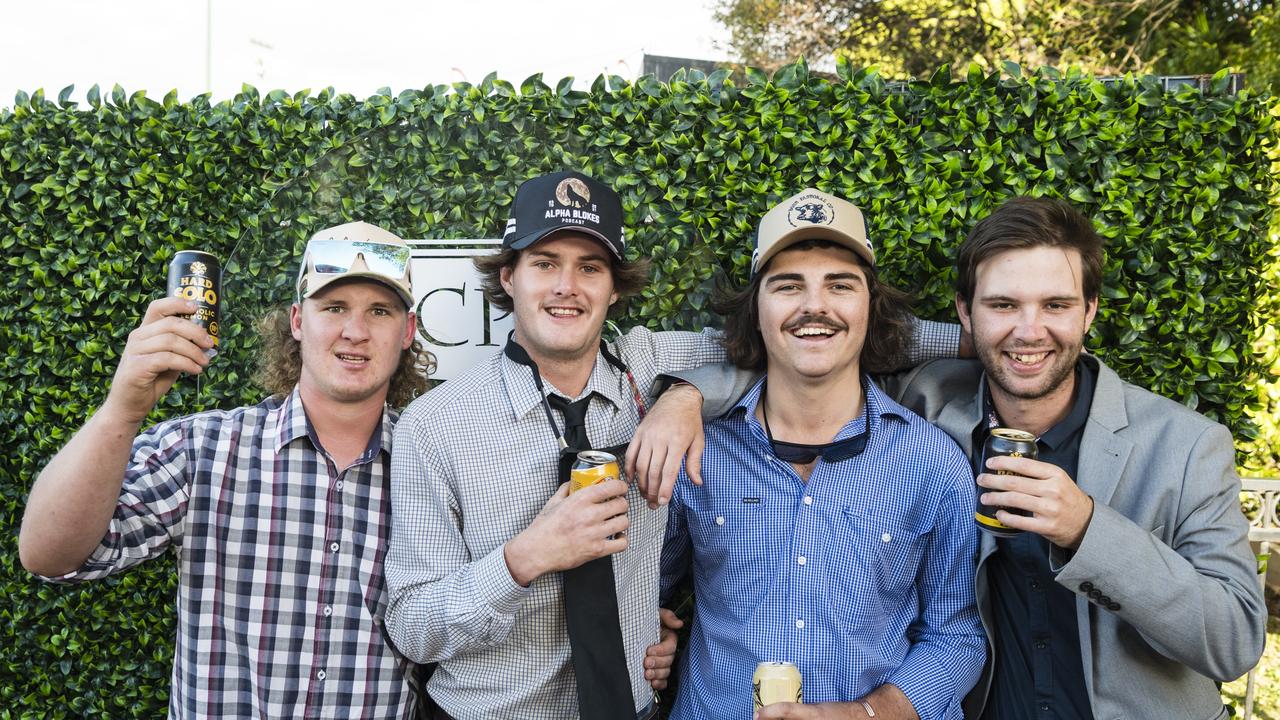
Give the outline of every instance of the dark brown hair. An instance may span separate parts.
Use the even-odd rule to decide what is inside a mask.
[[[290,393],[297,384],[301,374],[300,342],[293,337],[290,322],[290,306],[283,306],[267,312],[256,323],[262,345],[254,380],[259,387],[273,397],[282,397]],[[425,393],[434,383],[427,378],[436,370],[436,360],[416,337],[410,347],[401,353],[399,364],[391,380],[386,403],[395,408],[404,408],[415,398]]]
[[[876,271],[859,256],[850,252],[865,271],[870,298],[867,332],[859,360],[862,372],[885,373],[904,367],[912,331],[909,295],[879,280]],[[715,311],[725,318],[723,345],[730,361],[741,368],[762,371],[767,368],[767,353],[759,327],[758,295],[769,265],[765,264],[744,289],[721,285],[712,306]],[[824,240],[805,240],[788,247],[785,251],[844,246]]]
[[[956,291],[965,304],[971,304],[975,290],[977,269],[980,264],[1002,252],[1044,246],[1077,249],[1082,259],[1082,285],[1085,301],[1096,300],[1100,293],[1103,257],[1102,241],[1088,218],[1063,199],[1016,197],[1007,201],[978,223],[959,247],[956,262],[957,268]]]
[[[503,248],[498,254],[475,256],[472,261],[482,279],[482,287],[485,297],[491,306],[507,312],[513,311],[513,300],[501,284],[501,272],[503,268],[514,269],[522,251]],[[610,307],[608,317],[617,317],[625,313],[629,298],[642,291],[649,281],[650,263],[649,258],[639,258],[635,260],[618,260],[609,254],[611,274],[615,291],[620,299]]]

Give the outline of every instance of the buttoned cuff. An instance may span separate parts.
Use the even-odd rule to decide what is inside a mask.
[[[958,324],[931,321],[913,317],[912,339],[908,352],[908,367],[914,367],[931,360],[958,357],[959,347],[962,327]]]
[[[531,588],[522,587],[513,578],[506,563],[503,545],[498,547],[473,565],[474,579],[479,599],[498,613],[509,616],[514,615],[531,592]]]

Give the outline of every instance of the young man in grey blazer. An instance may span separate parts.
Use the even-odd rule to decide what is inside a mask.
[[[1240,504],[1229,430],[1180,405],[1125,382],[1081,346],[1097,311],[1102,269],[1102,242],[1086,217],[1060,200],[1020,198],[1007,202],[975,227],[958,251],[957,312],[981,360],[939,360],[884,382],[903,404],[940,426],[975,458],[991,427],[1023,428],[1038,437],[1039,460],[995,457],[976,470],[981,502],[998,507],[997,520],[1023,533],[1009,539],[982,534],[978,557],[977,600],[993,651],[982,679],[966,701],[967,718],[1124,718],[1128,720],[1227,717],[1215,682],[1235,679],[1257,662],[1264,645],[1266,612]],[[730,380],[728,368],[707,369],[688,377],[707,397],[705,416],[729,407],[747,379]]]

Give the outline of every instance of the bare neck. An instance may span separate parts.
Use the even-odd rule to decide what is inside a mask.
[[[1063,383],[1046,395],[1038,398],[1021,398],[1012,396],[993,384],[989,386],[993,403],[1002,424],[1008,427],[1023,430],[1039,437],[1065,418],[1070,412],[1073,403],[1076,384],[1075,373],[1071,373]]]
[[[373,433],[381,422],[385,405],[385,392],[359,402],[347,403],[334,400],[300,387],[300,394],[308,420],[325,452],[329,454],[339,471],[346,469],[364,452]]]
[[[816,381],[783,372],[768,372],[766,396],[756,411],[757,418],[763,420],[762,412],[767,408],[770,430],[775,439],[806,444],[819,444],[832,441],[842,428],[863,412],[863,395],[861,389],[859,367],[855,364],[851,369]]]

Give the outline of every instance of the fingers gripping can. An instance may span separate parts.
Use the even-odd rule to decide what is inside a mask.
[[[168,295],[185,299],[195,303],[197,308],[190,319],[206,330],[212,338],[214,346],[209,352],[210,357],[217,353],[219,342],[219,314],[221,269],[218,258],[211,254],[193,250],[185,250],[177,253],[169,265],[167,283]]]
[[[803,703],[802,678],[797,666],[789,662],[759,662],[753,676],[753,710],[758,711],[764,707],[776,703],[786,702]]]
[[[978,469],[978,473],[1010,474],[1003,471],[988,471],[985,463],[989,458],[1000,456],[1037,458],[1037,448],[1035,436],[1028,432],[1009,428],[992,428],[984,444]],[[981,500],[976,501],[975,520],[981,529],[991,534],[1001,537],[1011,537],[1019,534],[1023,531],[1005,525],[996,518],[996,512],[999,508],[982,504]],[[1012,508],[1003,508],[1009,512],[1021,515],[1030,515],[1025,511]],[[979,498],[987,490],[979,485],[976,492]]]
[[[571,470],[569,485],[569,494],[586,487],[611,479],[618,479],[620,474],[619,466],[615,456],[606,452],[589,450],[577,453],[577,458]]]

